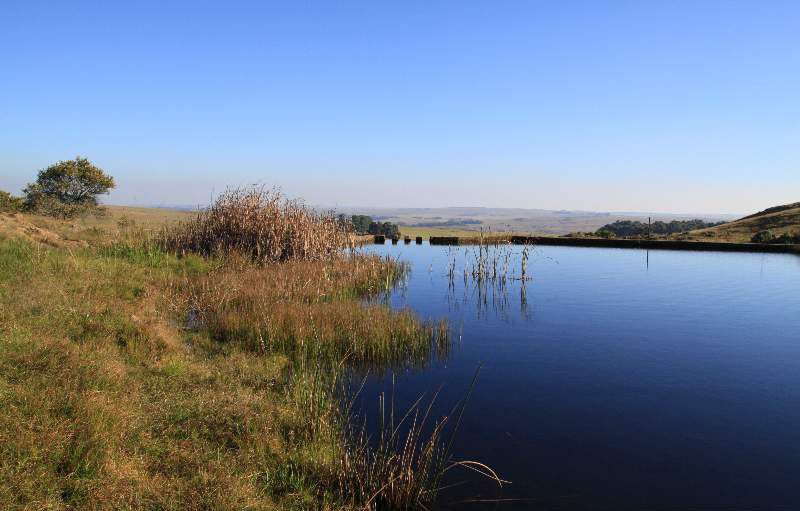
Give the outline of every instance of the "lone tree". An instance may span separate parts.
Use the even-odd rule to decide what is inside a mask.
[[[57,216],[71,216],[80,212],[95,208],[98,204],[97,196],[109,193],[115,186],[114,180],[101,169],[93,164],[86,158],[77,157],[73,160],[60,161],[39,172],[36,182],[28,185],[24,190],[26,206],[32,210]]]

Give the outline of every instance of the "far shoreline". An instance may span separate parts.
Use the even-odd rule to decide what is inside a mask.
[[[520,245],[528,244],[533,245],[618,248],[672,250],[772,253],[787,253],[800,255],[800,244],[769,244],[714,241],[672,240],[646,239],[634,239],[587,237],[526,236],[514,235],[510,236],[495,235],[482,237],[476,236],[431,236],[428,241],[432,245],[470,245],[504,243]]]

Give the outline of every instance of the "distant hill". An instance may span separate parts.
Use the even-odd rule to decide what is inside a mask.
[[[374,207],[351,208],[338,208],[338,212],[370,215],[374,220],[388,221],[399,225],[403,233],[435,233],[439,235],[452,235],[456,232],[478,232],[482,229],[497,232],[533,233],[553,235],[561,235],[578,231],[593,232],[607,224],[619,220],[648,221],[648,217],[652,217],[652,221],[692,220],[698,215],[686,214],[576,211],[512,208],[464,207],[418,208],[374,208]],[[699,217],[709,221],[730,220],[734,217],[724,215],[703,215]]]
[[[715,227],[690,232],[693,237],[705,239],[714,238],[726,241],[741,242],[748,241],[758,232],[769,230],[777,236],[787,233],[792,234],[800,234],[800,202],[791,204],[773,207]]]

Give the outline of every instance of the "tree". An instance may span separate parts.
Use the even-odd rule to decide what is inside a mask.
[[[113,177],[109,176],[100,168],[94,165],[86,158],[77,157],[73,160],[60,161],[39,172],[36,182],[28,185],[24,190],[26,205],[30,209],[57,216],[71,216],[78,212],[94,208],[98,205],[97,196],[107,193],[116,186]]]
[[[662,235],[668,235],[687,232],[693,230],[713,227],[719,225],[725,222],[708,222],[698,219],[691,220],[674,220],[667,223],[660,221],[653,222],[651,225],[638,221],[624,220],[619,220],[609,224],[604,225],[601,229],[596,232],[596,235],[606,237],[609,232],[616,236],[627,237],[643,237],[649,234]]]
[[[390,222],[383,222],[371,221],[368,227],[367,233],[377,235],[383,235],[389,237],[399,236],[400,233],[399,228],[397,225]]]
[[[384,222],[381,229],[384,235],[391,237],[396,237],[400,235],[400,231],[397,225],[390,222]]]
[[[369,232],[370,225],[372,221],[371,217],[364,215],[352,215],[351,219],[354,227],[355,231],[360,234],[364,234]]]
[[[20,197],[16,197],[5,191],[0,190],[0,211],[16,212],[23,210],[23,201]]]
[[[771,230],[765,230],[757,233],[751,238],[751,242],[756,243],[771,243],[775,240],[775,236]]]
[[[595,234],[600,237],[605,238],[611,239],[616,237],[616,233],[605,227],[602,228],[595,232]]]

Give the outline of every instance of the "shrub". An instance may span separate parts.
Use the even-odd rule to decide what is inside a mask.
[[[757,243],[767,243],[771,242],[774,238],[774,236],[772,232],[768,230],[763,230],[765,231],[760,231],[753,235],[750,242]]]
[[[791,233],[785,233],[780,236],[774,239],[773,243],[780,244],[792,244],[798,242],[798,238],[800,238],[800,236],[789,234]]]
[[[100,208],[86,204],[71,204],[62,202],[54,197],[43,195],[39,195],[34,199],[26,200],[24,208],[28,211],[38,214],[63,219],[69,219],[98,210]]]
[[[84,158],[78,157],[73,160],[60,161],[39,172],[35,183],[30,183],[24,190],[26,207],[32,211],[42,214],[64,218],[68,218],[97,208],[98,203],[97,196],[103,194],[107,194],[115,185],[113,178]]]
[[[751,242],[756,243],[772,243],[775,238],[774,234],[769,230],[765,230],[757,233],[751,238]]]
[[[332,214],[319,213],[299,202],[285,199],[279,191],[260,188],[230,190],[221,195],[211,207],[198,213],[193,219],[166,230],[161,237],[161,243],[164,249],[177,253],[191,252],[206,255],[242,254],[259,263],[293,260],[326,260],[337,254],[351,242],[348,228]]]
[[[374,221],[369,224],[368,231],[369,234],[378,235],[383,235],[389,237],[396,237],[400,235],[400,231],[398,226],[390,222],[376,222]]]
[[[641,237],[649,235],[669,235],[688,232],[693,230],[709,228],[723,224],[724,222],[706,222],[700,219],[695,219],[691,220],[675,220],[668,222],[656,221],[651,224],[645,223],[638,221],[624,220],[620,220],[607,224],[600,228],[601,231],[608,231],[612,233],[616,236],[629,237]],[[599,231],[595,234],[602,236]]]
[[[22,199],[14,196],[7,192],[0,190],[0,211],[5,212],[15,212],[23,210],[24,203]]]
[[[758,233],[752,237],[751,242],[756,243],[785,244],[789,244],[800,243],[800,234],[784,233],[779,236],[775,236],[772,231],[766,230]]]

